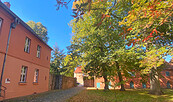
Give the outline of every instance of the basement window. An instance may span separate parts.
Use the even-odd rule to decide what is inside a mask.
[[[171,88],[170,83],[168,80],[167,84],[167,88]]]
[[[144,81],[142,84],[143,89],[144,88],[146,88],[146,83]]]
[[[132,80],[130,83],[130,88],[134,88],[134,84]]]

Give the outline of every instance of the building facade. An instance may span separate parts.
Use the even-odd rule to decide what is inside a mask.
[[[84,81],[83,80],[84,74],[83,74],[81,66],[80,66],[76,68],[74,72],[74,78],[78,79],[77,80],[77,82],[80,86],[84,86]]]
[[[10,10],[10,5],[8,2],[4,3],[3,4],[0,0],[0,71],[2,76],[1,95],[1,100],[3,99],[7,99],[22,96],[48,91],[49,74],[50,66],[51,48],[37,36],[35,32],[24,22],[16,15]],[[1,70],[4,69],[4,71]],[[2,93],[5,92],[5,94]]]
[[[125,81],[124,85],[126,89],[134,88],[135,89],[150,88],[150,79],[148,78],[145,79],[145,81],[141,79],[143,78],[136,72],[137,73],[133,72],[135,73],[130,73],[131,75],[131,77],[127,78],[124,77],[123,80]],[[160,79],[159,77],[161,88],[173,88],[173,59],[168,63],[169,62],[165,62],[165,67],[161,72]],[[103,89],[105,85],[104,83],[104,79],[103,77],[97,78],[94,77],[93,85],[94,83],[93,87]],[[119,82],[119,79],[117,75],[115,78],[114,76],[115,80],[114,82],[110,81],[109,84],[110,84],[109,88],[111,89],[111,88],[113,89],[114,87],[111,87],[115,84]],[[89,85],[85,85],[86,84],[88,84],[88,83],[85,83],[85,80],[84,83],[84,87],[85,86],[89,86]],[[114,88],[118,89],[121,88],[119,87],[121,86],[118,86]],[[81,73],[82,73],[82,69],[81,71],[76,71]],[[80,79],[81,81],[81,77],[83,78],[83,76],[81,76],[80,77]],[[78,79],[79,77],[75,77]],[[77,66],[77,69],[76,70],[79,68]],[[82,74],[81,74],[80,75],[84,75]],[[93,81],[89,81],[91,82]],[[90,84],[92,83],[89,83],[89,84]]]

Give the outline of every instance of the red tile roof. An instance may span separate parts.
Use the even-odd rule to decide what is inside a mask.
[[[75,73],[82,73],[82,69],[80,65],[79,68],[78,66],[74,72]]]

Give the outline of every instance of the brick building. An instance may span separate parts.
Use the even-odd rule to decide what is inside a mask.
[[[0,86],[1,96],[1,100],[3,99],[7,99],[22,96],[48,91],[48,87],[49,75],[50,65],[51,47],[50,47],[38,37],[36,33],[23,21],[15,14],[10,10],[10,5],[8,2],[2,3],[0,0],[0,72],[2,81],[1,82]]]
[[[168,63],[169,62],[165,62],[165,68],[161,71],[160,84],[162,88],[173,88],[173,59]],[[126,79],[125,77],[124,80],[126,80],[125,85],[124,83],[125,87],[125,88],[129,89],[130,88],[150,88],[150,82],[149,78],[147,79],[146,79],[143,83],[141,79],[142,79],[139,74],[135,73],[129,73],[131,74],[131,78]],[[98,88],[102,88],[100,89],[104,88],[105,84],[104,85],[104,80],[101,76],[101,78],[94,78],[93,85],[94,83],[93,87]],[[119,82],[118,77],[115,77],[115,82],[111,82],[108,84],[114,85],[112,84],[117,83]],[[81,71],[77,71],[81,73],[80,79],[81,81],[81,77],[83,78],[82,70],[80,70]],[[90,85],[85,85],[85,80],[84,82],[84,86],[88,86]],[[109,88],[114,88],[110,86],[109,86]],[[120,88],[120,86],[119,86],[115,88]],[[76,70],[79,69],[79,68],[78,66]],[[77,79],[80,77],[76,77]],[[91,82],[93,81],[89,81]],[[88,84],[87,82],[86,84]],[[92,83],[88,83],[90,84]],[[80,68],[81,69],[81,66]]]

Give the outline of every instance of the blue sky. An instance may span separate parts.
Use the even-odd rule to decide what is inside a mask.
[[[48,36],[49,38],[48,45],[52,47],[56,44],[61,49],[65,49],[63,50],[67,51],[66,46],[69,46],[70,44],[71,37],[72,33],[71,27],[68,25],[73,18],[71,17],[72,13],[71,6],[72,8],[72,2],[67,6],[70,8],[66,9],[65,7],[61,7],[57,12],[56,7],[56,0],[0,0],[3,2],[8,1],[6,2],[10,2],[11,6],[11,10],[25,22],[32,20],[35,22],[40,22],[45,26],[47,27],[48,31]]]
[[[48,45],[52,47],[56,45],[61,49],[64,49],[66,53],[67,50],[66,47],[70,45],[70,42],[72,34],[72,30],[70,26],[68,25],[73,18],[71,15],[72,15],[72,9],[71,11],[72,6],[72,2],[68,5],[68,9],[64,8],[66,7],[61,7],[57,12],[56,7],[56,0],[0,0],[3,2],[8,1],[6,2],[10,2],[11,6],[11,10],[25,22],[32,20],[35,22],[40,22],[45,26],[47,27],[48,31],[48,36],[49,38]],[[171,56],[169,56],[165,58],[167,62],[169,62],[171,58]]]

